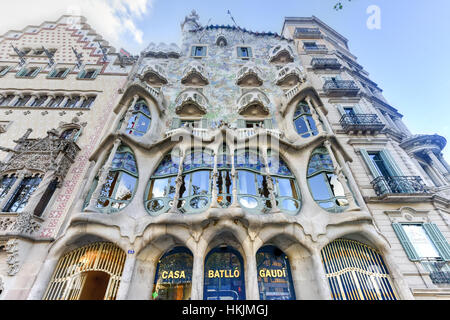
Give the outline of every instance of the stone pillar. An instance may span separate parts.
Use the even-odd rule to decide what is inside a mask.
[[[314,270],[315,274],[315,278],[319,294],[322,300],[331,300],[332,296],[330,288],[327,280],[322,261],[319,250],[314,250],[312,253],[311,257]]]
[[[442,164],[443,164],[447,171],[447,173],[450,173],[450,163],[449,165],[445,159],[441,153],[440,155],[439,153],[438,158]]]
[[[270,200],[272,208],[270,213],[280,212],[280,211],[277,205],[275,193],[275,186],[273,180],[273,179],[270,174],[269,168],[268,161],[267,149],[263,148],[261,151],[262,161],[264,163],[265,169],[265,176],[266,176],[269,193]]]
[[[133,254],[127,254],[119,286],[116,298],[116,300],[126,300],[128,295],[128,293],[133,276],[133,272],[135,267],[136,261],[136,256]]]
[[[430,158],[433,164],[437,169],[441,175],[443,175],[447,173],[447,169],[437,157],[431,149],[427,149],[429,150],[426,150],[426,153]]]
[[[96,209],[99,196],[100,196],[101,190],[105,182],[108,175],[116,152],[121,143],[121,139],[116,139],[111,150],[108,158],[104,165],[100,170],[100,174],[98,182],[98,184],[89,201],[89,205],[86,207],[85,211],[88,212],[97,212],[97,209]]]
[[[195,252],[193,262],[192,279],[191,300],[202,300],[203,298],[204,276],[204,255],[200,254],[197,252]]]
[[[331,147],[331,144],[327,139],[324,143],[324,144],[332,160],[334,167],[335,173],[339,182],[340,182],[344,190],[344,193],[347,200],[349,204],[348,211],[353,211],[360,210],[360,209],[356,204],[355,200],[351,191],[347,184],[347,180],[343,172],[342,166],[340,166],[335,157],[333,151]]]
[[[52,276],[55,269],[59,260],[58,258],[49,258],[51,259],[46,259],[38,273],[34,284],[31,289],[29,294],[27,300],[40,300],[43,298]]]
[[[130,119],[133,114],[135,106],[139,97],[140,96],[136,95],[134,97],[133,95],[133,100],[131,105],[130,106],[127,110],[125,116],[124,121],[119,129],[119,131],[125,131],[126,127],[124,128],[123,126],[125,122],[127,126]]]
[[[256,262],[256,257],[254,253],[252,251],[252,253],[246,256],[246,274],[246,299],[249,300],[260,300],[259,290],[258,283],[258,278]]]
[[[0,204],[0,211],[2,211],[3,213],[4,208],[7,204],[10,199],[13,195],[18,186],[20,185],[27,174],[29,174],[30,173],[26,170],[22,170],[17,173],[17,178],[16,180],[6,195],[3,200]]]
[[[322,124],[316,110],[315,109],[311,102],[311,98],[309,96],[305,99],[310,109],[311,114],[313,119],[314,120],[319,134],[321,134],[324,130],[322,126]]]
[[[237,187],[237,172],[235,166],[235,154],[234,156],[235,150],[230,150],[230,154],[232,167],[231,171],[232,185],[232,203],[231,207],[239,207],[237,192],[238,194]]]
[[[17,101],[23,97],[23,95],[21,94],[16,95],[9,103],[8,106],[14,106],[17,102]]]
[[[170,210],[168,211],[171,213],[177,213],[179,212],[178,207],[178,203],[180,195],[180,189],[183,182],[183,176],[182,178],[183,169],[183,165],[185,156],[185,152],[181,151],[180,152],[180,157],[179,155],[180,162],[179,164],[177,176],[175,182],[176,180],[176,188],[172,206]]]
[[[215,152],[214,155],[214,164],[212,176],[212,187],[211,185],[212,190],[211,195],[211,207],[213,208],[217,208],[219,207],[218,200],[218,196],[219,190],[217,184],[219,173],[217,168],[218,156],[219,152]],[[220,149],[223,146],[219,146]]]
[[[81,108],[82,105],[86,99],[86,96],[80,96],[80,98],[78,102],[76,103],[75,108]]]

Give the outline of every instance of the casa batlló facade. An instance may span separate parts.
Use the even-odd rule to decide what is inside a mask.
[[[181,22],[182,44],[151,44],[136,57],[116,51],[80,17],[63,16],[60,20],[9,32],[0,38],[0,144],[1,148],[0,187],[0,299],[61,300],[137,299],[142,300],[305,300],[393,300],[450,298],[450,248],[449,244],[450,168],[441,153],[447,141],[439,135],[413,135],[402,122],[402,115],[384,99],[380,89],[348,49],[347,39],[317,18],[286,17],[281,34],[255,32],[236,27],[200,24],[195,10]]]

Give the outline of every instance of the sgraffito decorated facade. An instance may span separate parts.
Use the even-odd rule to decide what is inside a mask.
[[[216,300],[220,299],[285,300],[321,299],[358,300],[388,300],[450,297],[449,196],[450,167],[440,154],[447,141],[439,135],[412,135],[401,120],[402,115],[383,98],[380,90],[348,50],[347,40],[317,18],[285,18],[282,34],[251,32],[235,26],[201,25],[195,10],[181,23],[182,44],[149,44],[137,58],[115,51],[85,29],[83,18],[65,17],[48,27],[48,36],[80,36],[66,49],[67,44],[44,45],[46,57],[40,58],[27,43],[16,43],[14,34],[3,36],[1,63],[16,68],[2,69],[0,115],[2,162],[0,188],[0,239],[3,249],[0,253],[0,299],[89,299]],[[31,113],[39,122],[29,124],[23,117]],[[52,59],[67,69],[48,67]],[[39,68],[29,63],[36,55]],[[55,87],[53,77],[61,78]],[[36,83],[35,76],[46,78]]]

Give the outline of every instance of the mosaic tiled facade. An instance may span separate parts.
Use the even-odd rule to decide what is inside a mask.
[[[118,53],[90,29],[83,18],[65,16],[58,20],[4,35],[0,40],[0,179],[0,299],[94,299],[293,300],[315,299],[361,300],[448,299],[450,295],[449,196],[450,168],[441,155],[447,141],[439,135],[413,135],[402,122],[402,115],[383,98],[380,89],[349,51],[346,39],[317,18],[285,18],[281,34],[252,32],[235,26],[202,26],[194,10],[181,24],[182,44],[149,44],[138,57]]]

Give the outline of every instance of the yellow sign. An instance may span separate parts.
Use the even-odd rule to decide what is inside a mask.
[[[177,279],[186,278],[185,273],[185,271],[163,271],[161,274],[161,278],[164,279]]]
[[[239,270],[209,270],[208,273],[208,278],[237,278],[241,275],[240,274]]]
[[[281,277],[285,277],[287,276],[286,271],[285,269],[270,270],[268,269],[261,269],[259,272],[259,276],[262,278],[272,278]]]

